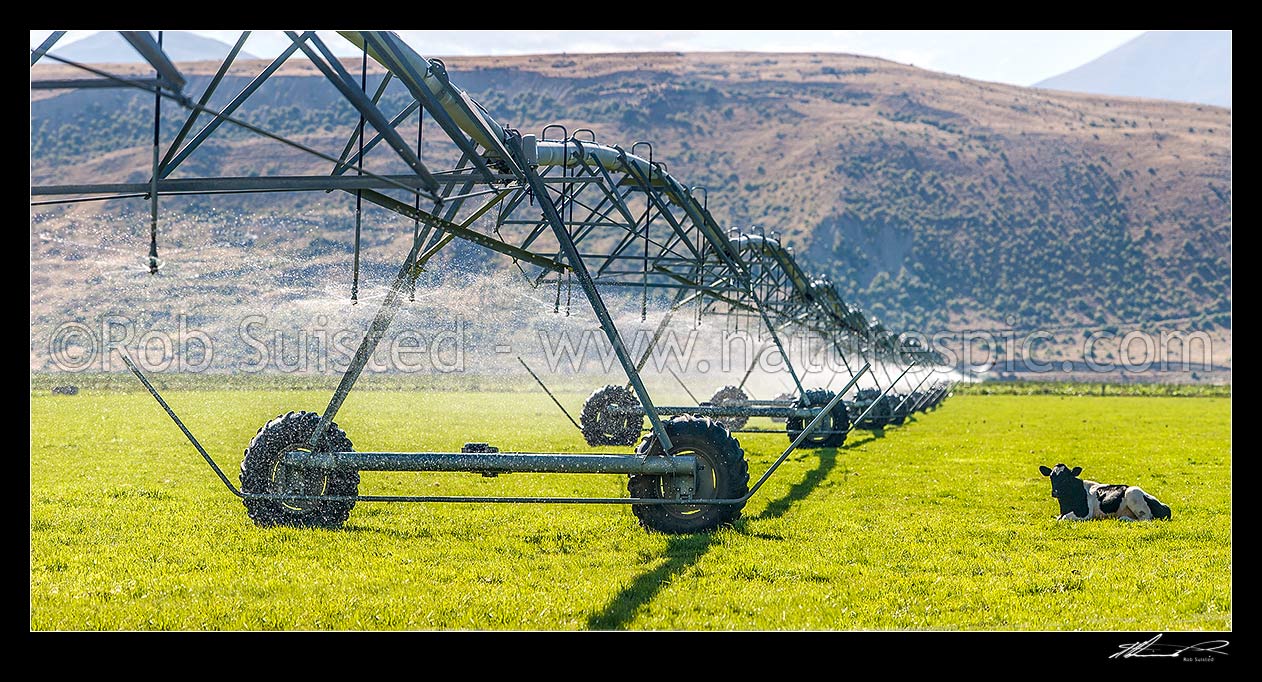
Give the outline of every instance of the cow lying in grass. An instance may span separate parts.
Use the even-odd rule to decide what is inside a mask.
[[[1170,508],[1136,486],[1116,485],[1105,485],[1094,481],[1080,479],[1081,467],[1070,469],[1063,464],[1058,464],[1053,468],[1039,466],[1040,472],[1051,479],[1052,496],[1058,500],[1061,513],[1057,520],[1082,520],[1112,518],[1126,521],[1162,519],[1169,520],[1172,514]]]

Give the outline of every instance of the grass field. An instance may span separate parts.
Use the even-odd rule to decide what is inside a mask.
[[[1190,383],[1186,384],[1154,383],[1108,383],[1053,381],[991,381],[958,384],[954,390],[955,395],[1052,395],[1070,397],[1086,396],[1181,397],[1231,397],[1231,384]]]
[[[711,535],[669,537],[643,532],[625,507],[360,504],[343,531],[257,529],[147,394],[89,390],[68,398],[33,389],[31,411],[31,628],[36,629],[1036,629],[1223,629],[1232,627],[1230,400],[1220,398],[1009,396],[962,395],[877,436],[860,431],[838,450],[798,451],[750,503],[738,525]],[[542,394],[361,392],[352,394],[338,419],[359,449],[456,449],[466,440],[486,440],[505,449],[591,450]],[[327,391],[171,390],[165,397],[235,480],[242,450],[259,425],[287,410],[323,408]],[[1085,467],[1084,478],[1141,485],[1174,509],[1171,523],[1057,523],[1049,486],[1036,467],[1061,462]],[[491,479],[459,474],[365,474],[361,492],[625,495],[625,477],[512,475]],[[756,477],[788,443],[781,433],[740,435]],[[566,392],[562,401],[577,406],[585,396]]]

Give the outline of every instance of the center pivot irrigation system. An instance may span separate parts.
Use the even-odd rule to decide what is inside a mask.
[[[723,229],[708,210],[708,192],[677,181],[644,141],[627,148],[599,144],[593,131],[549,126],[537,138],[502,125],[451,81],[441,60],[426,60],[390,31],[343,31],[338,33],[362,52],[359,75],[348,70],[315,32],[285,32],[292,43],[220,109],[208,103],[250,34],[244,31],[196,101],[185,93],[186,79],[163,51],[161,34],[127,30],[120,33],[154,69],[154,77],[114,74],[48,52],[65,32],[55,32],[32,53],[32,67],[41,57],[82,69],[90,78],[31,81],[32,89],[139,88],[155,95],[152,175],[147,182],[32,186],[33,205],[143,197],[150,205],[149,271],[157,273],[159,197],[175,195],[296,191],[343,191],[355,196],[356,209],[352,298],[357,295],[363,201],[413,220],[412,245],[324,413],[290,412],[264,424],[245,450],[238,490],[130,359],[127,364],[233,494],[241,498],[251,518],[260,525],[341,526],[357,502],[448,502],[629,504],[644,528],[673,533],[703,532],[734,521],[746,503],[797,447],[836,447],[855,428],[878,429],[935,406],[950,394],[954,375],[938,353],[887,330],[844,301],[828,279],[807,274],[777,238]],[[638,445],[632,455],[501,452],[486,443],[467,443],[460,452],[357,452],[334,418],[426,263],[456,238],[507,256],[533,287],[555,287],[558,312],[576,280],[626,374],[627,384],[599,388],[587,400],[577,425],[590,445]],[[759,353],[777,352],[796,390],[772,400],[752,400],[741,385],[723,387],[709,400],[693,406],[655,405],[639,375],[654,345],[685,305],[698,317],[709,312],[746,317],[765,329],[769,342]],[[288,59],[301,51],[360,116],[339,156],[329,155],[240,119],[235,113]],[[359,495],[360,471],[600,473],[629,475],[629,497],[595,498]],[[240,127],[329,161],[329,174],[258,177],[171,177],[223,126]],[[629,351],[602,298],[601,289],[640,290],[642,319],[652,290],[674,297],[649,345],[638,358]],[[788,331],[814,333],[841,355],[849,380],[839,391],[806,388],[781,339]],[[742,432],[751,416],[784,420],[790,444],[751,487],[745,453],[732,434]],[[421,136],[437,127],[455,165],[439,171],[421,160]],[[158,125],[164,100],[189,110],[184,125],[163,151]],[[378,106],[392,79],[404,85],[412,101],[392,116]],[[374,161],[406,165],[407,172],[386,175],[369,170],[366,157],[375,150]],[[398,128],[416,115],[418,144],[405,142]],[[382,81],[370,92],[367,76],[369,59],[386,71]],[[856,389],[865,373],[874,387]]]

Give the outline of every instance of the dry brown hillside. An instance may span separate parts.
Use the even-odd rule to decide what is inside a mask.
[[[707,186],[714,215],[735,226],[761,226],[787,236],[815,269],[830,273],[846,293],[896,327],[1045,326],[1074,330],[1174,325],[1208,330],[1227,343],[1218,359],[1230,363],[1231,110],[1163,101],[1072,94],[969,80],[874,58],[835,54],[654,53],[445,59],[453,78],[502,122],[532,133],[551,123],[592,130],[607,145],[653,140],[655,157],[688,184]],[[32,172],[36,182],[147,178],[145,137],[153,103],[143,94],[111,90],[96,110],[86,104],[100,93],[42,92],[32,96]],[[354,115],[309,65],[294,62],[240,111],[248,120],[337,154]],[[344,194],[262,200],[187,200],[180,206],[191,218],[214,211],[300,216],[312,227],[295,236],[251,231],[260,242],[275,241],[310,254],[312,266],[344,262],[350,203]],[[302,158],[274,144],[238,135],[193,155],[186,172],[237,173],[327,172],[326,163]],[[211,105],[221,104],[262,67],[259,62],[238,65]],[[143,208],[92,205],[57,213],[57,221],[134,210],[139,224]],[[32,260],[51,263],[67,256],[59,247],[32,230]],[[182,64],[198,93],[216,65]],[[396,111],[405,104],[403,90],[390,89],[383,108]],[[175,112],[164,120],[164,139],[170,139],[182,120]],[[38,78],[65,70],[54,66],[35,69]]]

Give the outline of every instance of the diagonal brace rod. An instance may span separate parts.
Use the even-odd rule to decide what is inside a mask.
[[[304,34],[309,40],[303,41],[294,31],[285,31],[286,35],[299,47],[326,77],[367,120],[412,170],[421,177],[424,187],[432,194],[438,191],[438,184],[412,148],[403,139],[365,92],[354,85],[354,80],[323,42],[312,30]],[[309,45],[309,41],[324,57],[323,61]]]
[[[553,203],[547,199],[547,189],[535,169],[526,162],[519,135],[514,135],[507,141],[507,146],[524,178],[536,195],[544,198],[539,203],[579,282],[634,389],[641,404],[664,451],[669,452],[673,451],[673,444],[650,398],[637,369],[606,307],[576,246],[566,229],[565,223]]]

